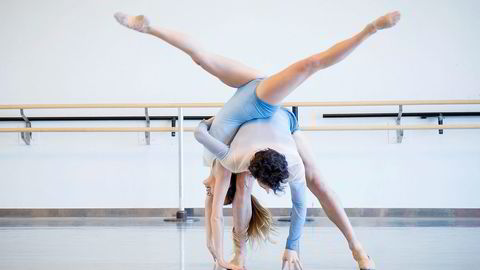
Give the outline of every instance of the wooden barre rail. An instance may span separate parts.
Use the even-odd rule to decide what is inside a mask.
[[[183,108],[191,108],[222,107],[225,103],[181,103],[159,104],[151,103],[149,104],[38,104],[0,105],[0,109],[19,109],[25,122],[26,128],[0,128],[0,133],[5,132],[21,132],[21,136],[27,145],[30,145],[33,132],[145,132],[145,138],[146,144],[150,144],[150,132],[179,132],[178,140],[179,196],[179,206],[176,216],[178,220],[186,221],[187,216],[184,206],[184,193],[183,189],[184,175],[184,149],[184,132],[192,132],[196,128],[183,126],[184,117],[183,112]],[[66,109],[69,108],[140,108],[145,109],[145,115],[147,123],[147,127],[81,127],[69,128],[65,127],[57,128],[32,128],[30,122],[23,112],[24,109]],[[397,142],[401,143],[404,130],[433,130],[456,129],[480,129],[480,124],[414,125],[399,125],[402,111],[402,105],[441,105],[464,104],[480,104],[480,100],[399,100],[395,101],[374,101],[352,102],[298,102],[284,103],[283,106],[292,107],[349,106],[378,106],[399,105],[399,114],[397,120],[397,125],[328,125],[301,127],[301,130],[308,131],[323,131],[386,130],[396,130],[397,134]],[[150,127],[150,121],[147,108],[177,108],[179,127]]]
[[[373,130],[427,130],[450,129],[480,129],[480,124],[458,124],[436,125],[420,125],[415,125],[341,125],[333,125],[311,126],[301,127],[300,129],[304,131],[334,131]],[[149,128],[145,127],[126,127],[94,128],[83,127],[81,128],[0,128],[0,132],[179,132],[180,128],[164,127]],[[189,132],[193,132],[195,128],[193,127],[185,127],[182,131]]]
[[[86,108],[208,108],[223,107],[224,103],[222,102],[218,102],[214,103],[142,103],[96,104],[22,104],[0,105],[0,109],[71,109],[75,108],[79,109]],[[335,106],[384,106],[407,105],[450,105],[473,104],[480,104],[480,100],[389,100],[385,101],[377,101],[335,102],[289,102],[281,104],[286,107],[290,107],[294,106],[301,107],[312,107]]]

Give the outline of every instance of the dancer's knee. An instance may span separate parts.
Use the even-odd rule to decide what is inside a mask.
[[[200,57],[198,55],[194,54],[192,54],[191,57],[194,62],[195,63],[200,66],[202,66],[202,62]]]
[[[319,177],[318,169],[316,167],[314,161],[303,159],[303,162],[305,170],[305,175],[307,183],[307,184],[315,179]]]
[[[309,75],[313,73],[315,69],[315,60],[313,57],[309,57],[300,61],[295,64],[296,70],[297,73],[302,74]]]
[[[334,57],[333,59],[331,52],[330,54],[328,50],[311,56],[306,59],[306,60],[308,64],[310,74],[311,73],[313,73],[319,70],[326,68],[334,64]]]
[[[326,183],[322,181],[318,178],[314,179],[314,180],[307,182],[307,187],[318,197],[324,197],[329,196],[330,192],[330,191]]]
[[[314,168],[309,167],[308,170],[306,165],[305,170],[305,171],[307,186],[310,190],[314,191],[320,195],[324,195],[328,193],[328,187],[321,174]]]
[[[192,51],[190,54],[190,56],[194,62],[198,65],[202,67],[204,67],[206,63],[206,60],[205,60],[207,57],[205,52],[201,51]]]

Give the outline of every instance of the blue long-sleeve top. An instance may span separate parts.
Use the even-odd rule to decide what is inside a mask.
[[[263,149],[270,148],[284,155],[288,164],[289,177],[286,181],[290,187],[292,202],[291,222],[289,234],[286,245],[287,249],[298,251],[299,241],[302,234],[305,221],[306,213],[305,193],[306,187],[304,166],[301,158],[298,153],[294,139],[290,131],[290,122],[288,113],[284,110],[278,110],[271,118],[265,119],[257,119],[249,121],[242,125],[236,134],[229,146],[209,134],[209,122],[203,120],[197,127],[194,134],[195,138],[227,169],[235,173],[247,172],[250,161],[256,152]]]
[[[306,194],[306,183],[304,178],[299,181],[293,181],[289,182],[291,194],[292,201],[291,222],[289,233],[286,244],[286,249],[295,250],[298,254],[299,248],[299,241],[302,234],[305,222],[306,215],[307,209],[305,200]]]

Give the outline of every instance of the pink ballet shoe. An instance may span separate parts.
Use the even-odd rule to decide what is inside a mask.
[[[379,30],[389,28],[395,26],[398,21],[400,20],[401,16],[400,12],[396,11],[385,14],[385,15],[380,17],[373,22],[373,24],[377,30]]]
[[[126,27],[140,32],[147,33],[149,30],[149,21],[146,17],[142,15],[134,16],[130,16],[120,12],[118,12],[114,14],[114,18],[122,25]]]
[[[376,268],[376,267],[375,263],[371,257],[367,255],[363,255],[363,256],[357,252],[352,252],[355,261],[357,261],[359,269],[362,270],[375,270]]]

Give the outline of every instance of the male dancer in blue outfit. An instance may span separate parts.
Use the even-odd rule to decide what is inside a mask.
[[[394,26],[400,18],[400,13],[392,12],[380,17],[371,23],[367,24],[361,31],[352,37],[336,44],[327,50],[298,61],[280,72],[269,77],[240,63],[221,56],[210,53],[183,34],[164,28],[151,26],[144,16],[130,16],[120,13],[114,14],[117,21],[126,27],[155,36],[174,46],[188,54],[197,64],[229,86],[239,88],[235,94],[217,114],[211,125],[209,133],[223,144],[229,144],[240,126],[249,120],[272,117],[285,97],[289,94],[314,73],[337,63],[346,57],[360,44],[379,30]],[[221,162],[215,162],[211,170],[217,173],[214,177],[217,181],[215,185],[212,212],[212,233],[217,261],[220,266],[233,269],[239,269],[239,267],[225,262],[223,258],[223,224],[222,213],[223,203],[228,187],[228,177],[223,177],[231,173],[222,166]],[[355,237],[344,211],[335,199],[329,201],[332,205],[330,214],[332,219],[346,237],[353,254],[357,262],[370,260],[364,251],[360,243]],[[270,188],[276,188],[280,182],[286,180],[282,173],[288,165],[276,166],[272,166],[271,177],[261,174],[262,178],[256,178],[261,182],[267,179],[263,184]],[[318,198],[324,185],[314,166],[306,168],[307,181],[312,180],[319,189],[313,192]],[[273,150],[269,152],[265,151],[259,153],[259,164],[270,159],[275,161],[281,158],[282,154]],[[219,151],[206,160],[222,159],[224,152]],[[295,252],[287,249],[286,252],[295,258]],[[307,161],[302,157],[304,164],[311,164],[311,161]],[[252,171],[254,178],[257,171]],[[258,172],[263,172],[260,167]]]

